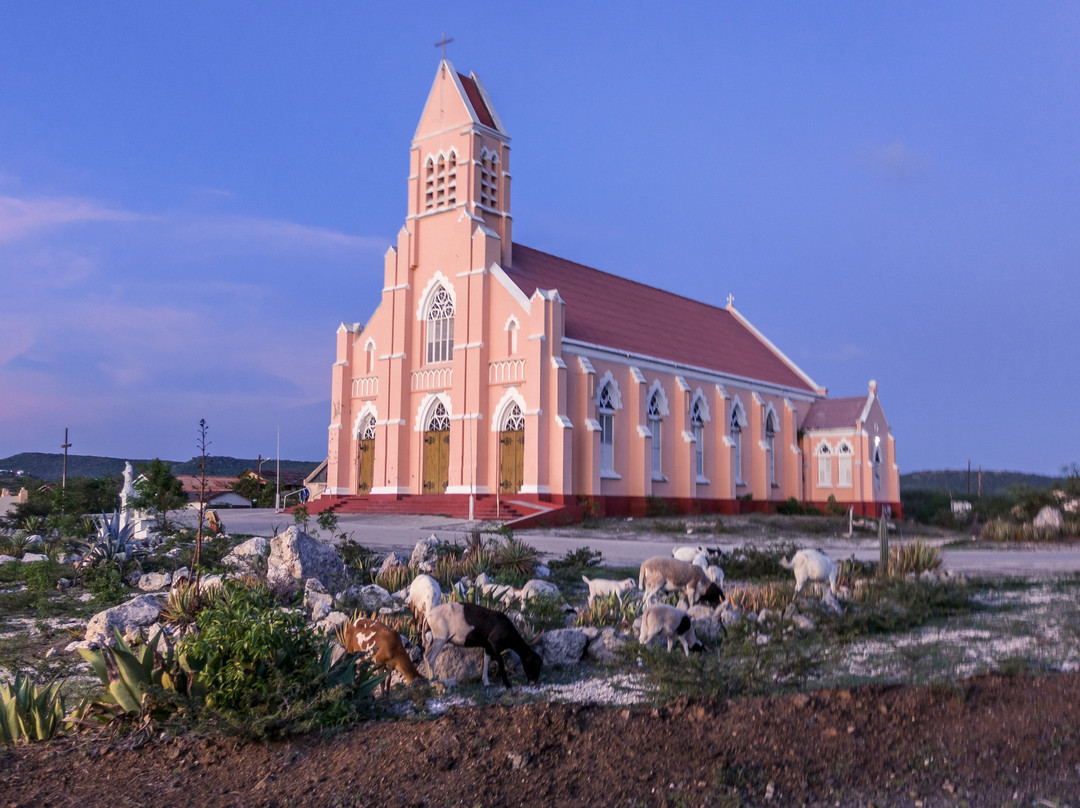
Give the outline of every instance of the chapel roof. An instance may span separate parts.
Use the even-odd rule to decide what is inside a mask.
[[[808,430],[842,428],[847,427],[852,429],[860,419],[868,403],[868,396],[815,400],[811,405],[803,424],[803,429]]]
[[[565,338],[584,342],[813,393],[821,392],[802,374],[772,348],[733,310],[713,306],[516,244],[513,248],[513,266],[505,272],[530,298],[536,289],[556,289],[565,303]]]
[[[474,79],[459,72],[457,76],[478,119],[482,124],[493,129],[498,129],[493,117],[484,100],[483,96]]]

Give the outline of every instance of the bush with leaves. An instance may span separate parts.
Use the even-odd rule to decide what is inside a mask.
[[[188,500],[180,480],[173,474],[170,464],[156,458],[147,466],[139,468],[141,473],[134,486],[136,496],[128,503],[135,509],[148,511],[157,515],[159,529],[164,531],[167,527],[167,511],[186,507]]]
[[[200,671],[206,695],[206,706],[255,736],[275,735],[294,730],[343,725],[358,716],[363,698],[382,680],[365,665],[357,666],[357,655],[346,655],[334,663],[332,644],[307,626],[302,612],[280,610],[266,584],[226,581],[219,596],[198,613],[199,633],[185,637],[180,646],[193,668]]]

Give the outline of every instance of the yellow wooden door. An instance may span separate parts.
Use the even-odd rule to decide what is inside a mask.
[[[370,493],[373,482],[374,454],[374,439],[363,439],[358,442],[358,475],[357,494],[366,495]]]
[[[448,475],[450,432],[446,431],[429,431],[424,434],[424,473],[423,494],[440,494],[445,492],[448,485]]]
[[[501,493],[518,493],[522,487],[525,437],[523,430],[504,431],[500,434],[501,472],[500,489]]]

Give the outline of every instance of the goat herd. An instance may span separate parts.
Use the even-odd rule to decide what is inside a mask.
[[[529,683],[538,681],[543,659],[521,635],[509,617],[502,612],[472,603],[445,602],[437,580],[421,573],[409,585],[407,601],[428,648],[423,657],[433,677],[438,656],[446,644],[484,649],[482,684],[489,686],[489,664],[493,659],[504,687],[511,687],[502,654],[512,650],[519,658]],[[664,593],[677,593],[691,608],[698,602],[718,604],[725,600],[723,570],[708,562],[708,547],[676,547],[671,557],[653,557],[642,563],[636,587],[643,592],[643,610],[640,622],[639,642],[646,646],[658,637],[666,640],[669,653],[678,638],[686,654],[705,649],[694,634],[691,616],[687,610],[656,601]],[[339,629],[338,637],[348,653],[359,653],[387,672],[383,693],[389,690],[391,672],[397,671],[408,685],[422,677],[404,645],[398,632],[373,619],[358,618]],[[780,564],[794,572],[796,595],[808,581],[827,583],[835,596],[839,572],[836,562],[816,549],[797,551],[790,562],[785,559]],[[590,606],[596,598],[614,595],[620,599],[635,587],[635,580],[590,579],[584,576]],[[502,594],[497,584],[480,584],[485,593]]]

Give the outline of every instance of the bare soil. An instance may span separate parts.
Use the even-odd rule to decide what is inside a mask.
[[[332,736],[313,735],[258,745],[220,737],[80,735],[0,752],[0,806],[219,806],[502,806],[506,805],[673,806],[990,806],[1013,805],[1080,806],[1080,674],[1057,674],[1038,678],[988,676],[936,687],[870,687],[731,701],[697,702],[681,700],[657,709],[558,704],[459,708],[433,719],[366,722]]]

